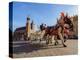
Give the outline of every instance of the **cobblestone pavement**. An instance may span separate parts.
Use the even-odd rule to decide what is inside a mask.
[[[78,54],[78,40],[67,40],[65,44],[68,46],[66,47],[64,47],[62,46],[60,41],[59,40],[59,45],[56,46],[52,45],[47,46],[45,43],[45,41],[42,41],[40,44],[39,41],[35,41],[37,42],[34,41],[31,45],[31,43],[27,41],[19,41],[13,42],[14,46],[13,44],[13,53],[14,51],[13,57],[16,58],[30,57],[37,57],[50,56],[54,56],[67,55],[71,55]]]

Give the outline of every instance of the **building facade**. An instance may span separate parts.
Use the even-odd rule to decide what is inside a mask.
[[[23,39],[27,40],[25,39],[29,37],[30,37],[30,33],[34,33],[35,28],[34,24],[35,25],[33,21],[31,23],[30,21],[30,17],[27,17],[26,21],[27,19],[26,24],[26,25],[22,27],[16,28],[16,30],[14,32],[14,40],[25,40]],[[25,36],[26,38],[24,38]]]

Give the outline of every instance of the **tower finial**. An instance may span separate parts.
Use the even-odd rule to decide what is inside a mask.
[[[27,20],[30,20],[30,17],[27,17]]]

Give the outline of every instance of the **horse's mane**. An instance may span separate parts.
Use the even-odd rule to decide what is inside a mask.
[[[58,24],[51,26],[47,26],[48,29],[57,29],[58,28]]]
[[[47,26],[48,29],[54,28],[56,26]]]

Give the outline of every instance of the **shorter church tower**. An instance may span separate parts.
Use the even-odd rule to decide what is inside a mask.
[[[32,19],[31,26],[31,31],[34,32],[35,30],[35,25]]]

